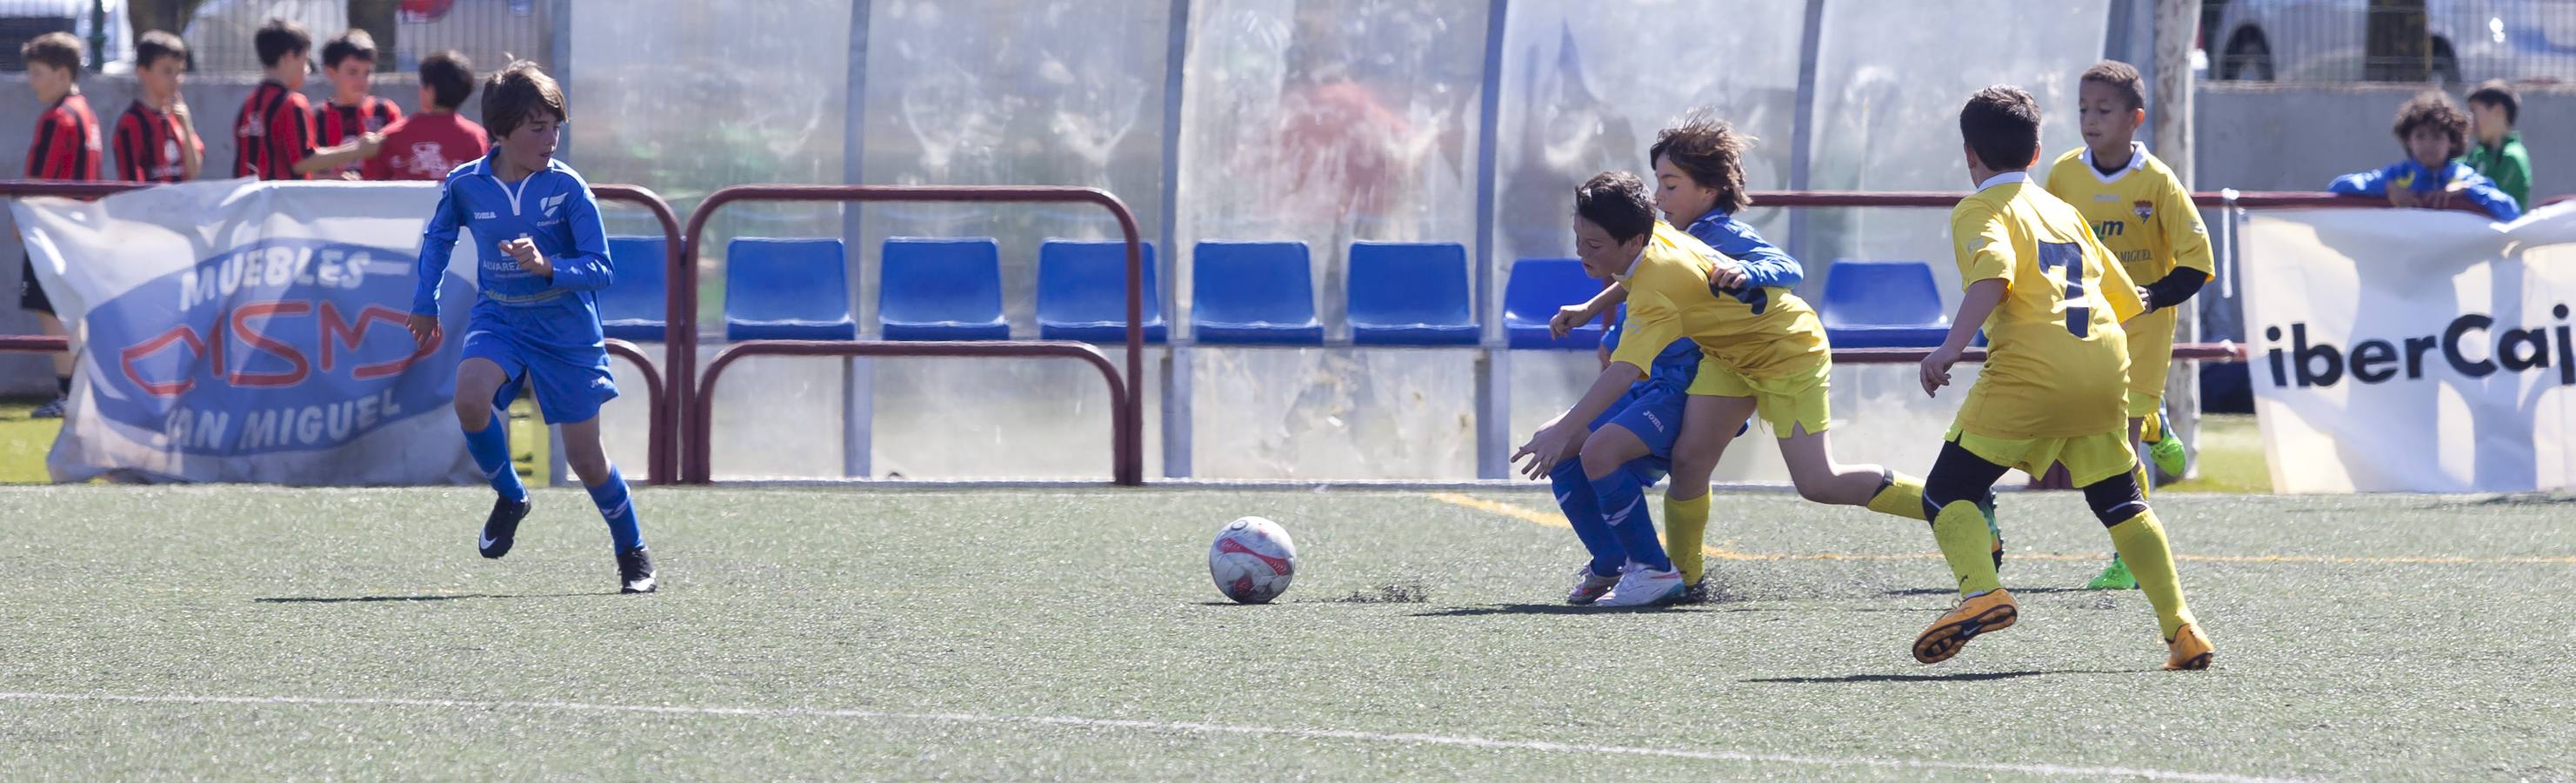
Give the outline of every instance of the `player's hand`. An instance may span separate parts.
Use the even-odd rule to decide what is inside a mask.
[[[440,339],[442,332],[438,319],[434,316],[413,314],[409,316],[406,326],[414,338],[416,351],[425,352]]]
[[[539,276],[551,278],[553,271],[550,263],[537,248],[532,239],[523,237],[499,243],[501,251],[513,257],[522,269]]]
[[[1563,339],[1573,330],[1592,320],[1598,315],[1584,304],[1562,306],[1549,322],[1549,327],[1552,338]]]
[[[1522,463],[1520,470],[1525,477],[1537,479],[1546,477],[1563,458],[1580,445],[1572,441],[1574,428],[1561,426],[1561,422],[1541,429],[1530,440],[1512,455],[1511,462]]]
[[[1937,396],[1936,389],[1951,384],[1950,370],[1960,359],[1962,351],[1945,345],[1934,349],[1920,364],[1920,379],[1927,396]]]
[[[2154,300],[2152,291],[2144,286],[2133,286],[2143,306],[2142,314],[2155,311],[2158,307]]]
[[[2389,202],[2393,207],[2408,208],[2418,206],[2420,200],[2410,188],[2400,187],[2391,187],[2387,193]]]
[[[382,144],[382,137],[380,133],[374,132],[365,132],[358,138],[358,150],[362,156],[373,157],[380,151]]]
[[[1719,256],[1712,259],[1713,263],[1707,278],[1712,291],[1731,291],[1740,290],[1749,280],[1749,276],[1742,267],[1741,263],[1731,258]]]

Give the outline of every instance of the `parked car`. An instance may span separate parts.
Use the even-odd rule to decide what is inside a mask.
[[[2220,80],[2342,82],[2385,79],[2385,73],[2372,67],[2375,58],[2385,61],[2387,53],[2374,51],[2368,39],[2372,14],[2388,12],[2369,0],[2226,0],[2216,5],[2216,23],[2203,40],[2216,43],[2211,58],[2213,75]],[[2576,3],[2565,0],[2426,0],[2424,5],[2430,80],[2446,84],[2471,83],[2493,78],[2530,83],[2576,82]]]

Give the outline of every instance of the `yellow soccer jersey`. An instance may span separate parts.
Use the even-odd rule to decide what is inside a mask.
[[[2049,172],[2046,187],[2049,193],[2075,207],[2091,225],[2094,236],[2116,255],[2134,282],[2145,285],[2162,279],[2177,268],[2189,268],[2214,277],[2214,269],[2206,229],[2186,189],[2165,165],[2134,141],[2128,166],[2110,175],[2099,173],[2089,149],[2079,149],[2059,157]],[[2163,396],[2177,315],[2168,307],[2126,323],[2132,362],[2130,391],[2149,405]],[[2145,411],[2131,410],[2133,417]]]
[[[2079,212],[2030,182],[2026,171],[1998,175],[1954,208],[1951,218],[1956,259],[1965,285],[1989,279],[2005,280],[2009,291],[1984,325],[1990,353],[1957,419],[1962,431],[1991,438],[2063,438],[2126,431],[2127,337],[2119,324],[2144,309],[2129,275],[2095,237]]]
[[[1649,369],[1656,355],[1673,341],[1688,336],[1701,346],[1705,360],[1720,362],[1744,376],[1762,378],[1812,371],[1816,362],[1826,360],[1827,350],[1823,328],[1814,311],[1787,288],[1766,288],[1766,306],[1758,314],[1750,304],[1710,293],[1706,277],[1719,253],[1688,234],[1659,220],[1644,251],[1625,274],[1613,276],[1628,288],[1626,332],[1612,359]]]

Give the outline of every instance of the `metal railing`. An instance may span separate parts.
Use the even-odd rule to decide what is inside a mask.
[[[681,480],[696,484],[711,483],[712,386],[725,366],[738,357],[756,355],[839,356],[950,356],[1084,359],[1104,368],[1112,395],[1113,482],[1130,487],[1143,484],[1141,372],[1143,355],[1141,234],[1132,212],[1116,196],[1094,188],[1039,186],[903,186],[747,185],[723,188],[707,196],[691,214],[685,232],[685,263],[673,267],[670,278],[670,398],[691,412]],[[1108,209],[1118,221],[1126,243],[1126,377],[1123,385],[1100,352],[1088,344],[1068,341],[932,342],[755,340],[734,343],[711,363],[702,379],[694,372],[698,283],[696,259],[702,257],[706,225],[725,205],[742,202],[1020,202],[1093,203]]]

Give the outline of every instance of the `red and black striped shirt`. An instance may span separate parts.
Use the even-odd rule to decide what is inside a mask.
[[[97,120],[84,96],[73,91],[40,115],[36,131],[26,160],[27,176],[32,179],[95,181],[101,179],[102,147]]]
[[[120,117],[113,139],[117,158],[116,179],[127,181],[176,183],[186,178],[183,144],[192,144],[200,155],[203,151],[202,140],[184,131],[176,117],[153,108],[137,99]]]
[[[265,80],[254,89],[238,115],[234,127],[237,155],[233,176],[275,180],[293,180],[310,178],[293,172],[294,165],[314,152],[311,107],[306,97],[273,80]]]
[[[316,132],[314,147],[319,148],[336,146],[354,139],[366,132],[379,132],[404,116],[392,101],[368,94],[357,107],[328,102],[312,110]],[[333,170],[333,174],[359,170],[360,163],[352,163]]]

